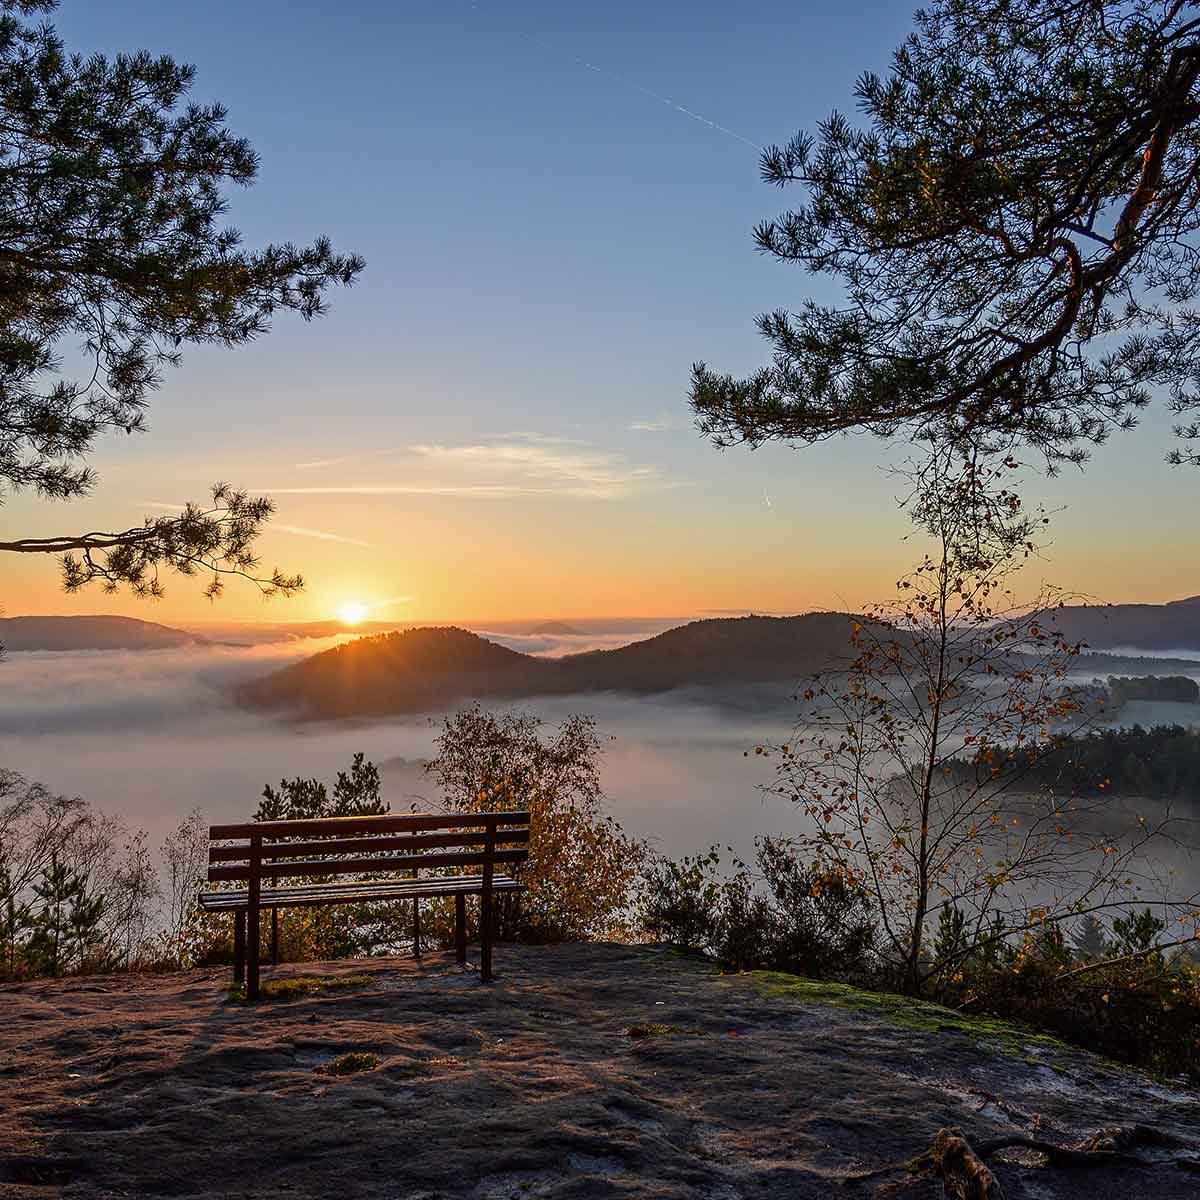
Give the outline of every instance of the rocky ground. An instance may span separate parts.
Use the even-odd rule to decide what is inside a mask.
[[[1016,1131],[1063,1145],[1103,1127],[1140,1121],[1178,1140],[1172,1148],[1142,1151],[1143,1166],[1050,1166],[1032,1150],[1003,1151],[991,1160],[1008,1198],[1179,1198],[1200,1196],[1200,1099],[1181,1085],[1168,1085],[995,1023],[972,1024],[939,1009],[769,975],[719,976],[709,965],[651,948],[579,945],[498,949],[499,980],[487,987],[446,957],[279,967],[276,977],[321,974],[347,984],[335,990],[269,998],[252,1007],[227,998],[225,971],[36,982],[0,990],[0,1197],[305,1197],[503,1200],[578,1197],[814,1198],[832,1196],[914,1198],[941,1196],[941,1182],[893,1166],[928,1148],[938,1128],[958,1125],[973,1142]]]

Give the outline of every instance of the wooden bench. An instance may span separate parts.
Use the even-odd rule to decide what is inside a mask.
[[[456,901],[455,937],[458,962],[466,962],[465,897],[480,896],[481,979],[492,979],[493,901],[497,893],[520,893],[524,886],[496,868],[511,868],[527,859],[530,833],[529,811],[473,815],[453,814],[390,815],[259,822],[210,826],[209,883],[245,883],[242,889],[208,889],[199,894],[199,905],[205,912],[231,912],[234,917],[235,982],[245,982],[247,998],[258,997],[260,970],[260,912],[282,909],[371,901],[413,899],[415,917],[420,899],[453,895]],[[415,946],[419,952],[419,926],[414,922]],[[443,872],[420,878],[420,870]]]

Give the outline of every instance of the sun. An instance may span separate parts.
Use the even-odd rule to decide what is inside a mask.
[[[338,617],[342,624],[353,626],[360,623],[364,620],[367,611],[365,606],[360,603],[345,603],[338,608]]]

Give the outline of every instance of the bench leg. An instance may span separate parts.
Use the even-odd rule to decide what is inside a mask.
[[[490,888],[485,886],[481,899],[481,951],[480,974],[481,980],[485,982],[491,981],[493,977],[492,966],[492,947],[494,932],[493,898]]]
[[[247,933],[246,996],[248,1000],[255,1000],[259,997],[260,975],[260,956],[261,958],[259,908],[257,904],[253,904],[246,910]]]
[[[455,935],[456,957],[460,964],[466,962],[466,937],[465,896],[459,892],[455,897]]]
[[[413,954],[415,958],[420,958],[422,953],[419,901],[415,896],[413,899]]]
[[[246,942],[246,914],[244,909],[235,911],[234,918],[234,984],[242,984],[245,980]]]

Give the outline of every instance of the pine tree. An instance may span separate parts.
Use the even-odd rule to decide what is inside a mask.
[[[34,915],[32,935],[29,942],[29,951],[32,957],[41,964],[50,975],[57,977],[67,963],[70,945],[72,911],[82,892],[81,881],[55,853],[32,890],[41,907]]]
[[[760,168],[767,183],[804,188],[808,201],[755,230],[759,250],[840,284],[839,300],[760,315],[758,327],[771,346],[773,362],[744,380],[695,366],[691,399],[700,427],[719,444],[777,440],[811,444],[850,430],[996,448],[1033,447],[1053,465],[1080,461],[1113,430],[1129,428],[1157,394],[1177,417],[1181,442],[1169,461],[1200,463],[1200,314],[1200,191],[1200,30],[1194,4],[1165,0],[934,0],[915,17],[915,31],[896,52],[888,75],[862,74],[855,90],[860,120],[835,112],[817,128],[764,151]]]
[[[954,904],[942,908],[939,914],[937,935],[934,940],[933,953],[935,961],[953,963],[960,966],[969,948],[969,941],[966,928],[966,913]]]
[[[0,426],[0,495],[26,490],[57,500],[84,497],[97,479],[86,458],[102,434],[142,432],[148,400],[187,344],[241,345],[264,333],[279,311],[295,311],[307,320],[321,315],[329,288],[352,283],[364,264],[357,255],[336,255],[325,237],[301,247],[287,241],[246,251],[236,230],[219,224],[227,206],[223,187],[252,184],[259,162],[249,143],[227,130],[223,106],[186,103],[194,68],[144,52],[109,57],[69,53],[51,26],[21,18],[54,9],[57,0],[0,0]],[[68,591],[98,580],[109,591],[126,584],[137,595],[160,595],[159,568],[207,574],[212,596],[229,573],[252,578],[265,592],[288,592],[302,585],[299,576],[260,572],[253,544],[273,504],[219,484],[208,501],[123,531],[1,541],[0,551],[59,554]],[[82,346],[86,361],[78,381],[59,374],[63,350]]]
[[[1081,920],[1073,940],[1073,946],[1078,956],[1091,961],[1098,961],[1108,953],[1108,943],[1104,926],[1093,914],[1087,914]]]
[[[359,752],[354,755],[350,772],[338,772],[333,791],[331,816],[346,816],[378,815],[390,812],[390,806],[381,800],[381,780],[378,769],[373,762],[364,761],[364,754]]]
[[[254,816],[255,821],[310,819],[338,816],[382,815],[390,811],[390,806],[380,798],[381,781],[378,768],[359,751],[354,755],[349,772],[338,772],[332,796],[324,783],[316,779],[298,778],[280,781],[278,790],[269,784],[264,787],[263,798]]]
[[[80,965],[87,963],[90,954],[95,948],[102,920],[106,914],[106,897],[102,894],[88,895],[86,880],[76,876],[76,888],[71,900],[67,918],[67,930],[70,961]]]
[[[4,970],[9,979],[15,977],[17,972],[17,953],[24,935],[33,927],[32,912],[29,904],[21,903],[8,870],[0,866],[0,944],[3,948]]]
[[[1116,956],[1128,955],[1148,951],[1158,945],[1166,928],[1166,923],[1154,914],[1148,907],[1139,912],[1135,910],[1129,912],[1126,916],[1115,918],[1112,923],[1113,951]]]
[[[254,817],[256,821],[314,819],[335,816],[358,816],[381,815],[390,812],[390,805],[380,798],[381,782],[378,768],[359,751],[353,757],[349,772],[339,771],[331,791],[320,779],[299,777],[281,781],[277,789],[268,784]],[[271,919],[279,924],[285,941],[302,930],[312,952],[321,957],[338,958],[372,951],[381,913],[370,905],[331,905],[312,910],[274,910]]]

